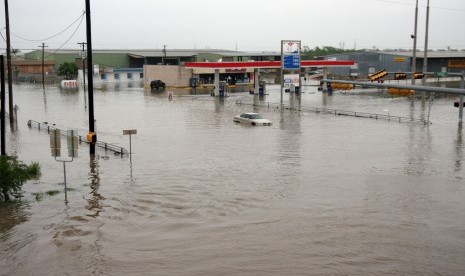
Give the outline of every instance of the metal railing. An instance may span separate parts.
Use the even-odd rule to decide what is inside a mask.
[[[388,114],[382,114],[366,112],[349,111],[333,109],[316,107],[306,107],[304,106],[296,107],[288,105],[282,105],[278,103],[262,102],[245,101],[241,100],[237,100],[235,104],[242,105],[247,105],[270,108],[279,108],[288,110],[292,110],[310,112],[329,114],[340,116],[349,116],[363,118],[369,118],[379,120],[393,121],[401,123],[411,123],[429,125],[432,123],[425,119],[409,117],[392,115]]]
[[[125,148],[108,143],[101,141],[97,141],[96,144],[97,146],[121,155],[121,157],[129,155],[127,150]],[[42,123],[32,120],[28,120],[28,123],[27,123],[30,128],[34,127],[39,129],[39,131],[42,130],[46,130],[48,134],[49,132],[50,134],[50,130],[60,130],[63,135],[66,135],[66,131],[60,129],[46,122]],[[78,135],[78,139],[79,143],[85,142],[83,143],[89,144],[85,136]]]

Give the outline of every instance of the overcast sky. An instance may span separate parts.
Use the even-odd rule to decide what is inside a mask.
[[[168,49],[202,49],[206,48],[247,51],[280,51],[280,41],[290,39],[301,40],[303,45],[311,48],[325,46],[349,49],[375,48],[384,49],[412,49],[413,41],[410,37],[414,30],[415,0],[236,0],[232,1],[220,0],[91,0],[92,38],[93,49],[147,49],[162,48],[166,44]],[[37,49],[43,41],[49,48],[78,49],[77,42],[86,42],[85,16],[79,26],[81,16],[85,8],[85,0],[9,0],[11,43],[13,48],[25,50]],[[429,48],[438,49],[465,49],[465,0],[430,0],[430,15]],[[419,0],[418,40],[417,48],[424,49],[427,0]],[[1,34],[5,36],[4,5],[1,9]],[[4,40],[0,48],[5,49]],[[57,37],[49,38],[61,32]]]

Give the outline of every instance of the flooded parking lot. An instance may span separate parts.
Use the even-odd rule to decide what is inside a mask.
[[[99,148],[95,159],[89,158],[89,148],[83,144],[79,150],[79,158],[67,164],[68,204],[64,205],[64,193],[49,193],[63,190],[63,165],[50,156],[48,133],[27,126],[27,120],[47,122],[63,129],[77,129],[82,136],[87,133],[88,118],[86,96],[82,91],[65,91],[49,86],[45,92],[40,87],[21,85],[15,87],[14,101],[18,106],[18,130],[7,134],[7,151],[18,155],[24,162],[39,161],[42,169],[42,179],[25,183],[23,204],[0,206],[0,266],[2,275],[324,275],[461,275],[465,273],[465,186],[463,130],[458,124],[458,110],[452,106],[454,98],[442,97],[435,99],[431,107],[431,125],[403,123],[240,104],[236,101],[280,103],[279,87],[270,86],[264,98],[244,92],[230,93],[226,99],[211,97],[208,93],[177,89],[172,100],[168,100],[167,92],[152,92],[139,86],[109,87],[94,92],[97,139],[129,149],[129,137],[121,135],[124,129],[137,129],[137,135],[132,136],[132,160]],[[389,97],[379,91],[325,95],[309,85],[300,98],[290,93],[283,94],[284,104],[378,113],[418,118],[427,116],[429,104],[403,97]],[[255,127],[234,123],[233,117],[244,112],[259,112],[272,121],[273,126]]]

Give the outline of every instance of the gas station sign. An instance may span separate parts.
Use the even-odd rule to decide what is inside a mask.
[[[301,66],[300,62],[301,60],[300,54],[301,52],[301,42],[299,41],[287,41],[283,40],[282,42],[281,40],[281,49],[282,65],[282,69],[287,70],[299,70]]]

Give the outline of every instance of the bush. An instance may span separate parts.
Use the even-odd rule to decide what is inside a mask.
[[[65,62],[59,66],[57,74],[60,76],[64,76],[66,80],[70,80],[74,78],[78,75],[78,68],[76,64],[72,62]]]
[[[18,198],[21,194],[21,189],[24,182],[31,179],[37,178],[40,174],[40,166],[37,162],[33,162],[32,164],[28,166],[17,160],[17,157],[13,156],[0,156],[0,201],[10,201],[11,197]]]

